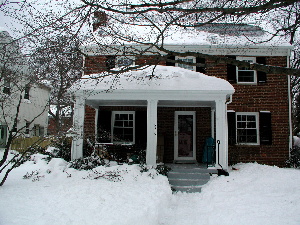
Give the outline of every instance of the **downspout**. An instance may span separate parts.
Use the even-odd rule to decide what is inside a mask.
[[[289,158],[291,153],[290,152],[293,147],[293,136],[292,127],[293,129],[292,122],[292,108],[291,85],[291,78],[289,74],[288,76],[288,96],[289,112],[289,134]],[[289,48],[288,52],[287,63],[287,68],[290,68],[290,59],[291,51]]]
[[[231,103],[232,103],[232,94],[231,94],[229,99],[225,104],[227,105]],[[226,109],[227,111],[227,106]]]

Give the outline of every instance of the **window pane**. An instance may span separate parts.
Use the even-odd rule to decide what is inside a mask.
[[[134,114],[132,113],[117,113],[119,114],[115,114],[115,118],[113,130],[113,141],[116,142],[134,142],[134,126],[133,128],[134,122]]]
[[[254,76],[254,71],[247,71],[239,70],[238,73],[238,81],[241,82],[253,82],[255,81]]]
[[[254,144],[258,142],[258,134],[257,125],[256,121],[257,119],[256,115],[237,115],[237,121],[236,125],[237,131],[237,143],[249,143]]]

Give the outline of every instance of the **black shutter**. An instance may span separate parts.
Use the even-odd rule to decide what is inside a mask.
[[[115,68],[116,62],[115,63],[116,57],[114,56],[107,56],[106,59],[106,69],[109,70]]]
[[[103,143],[110,143],[111,141],[111,120],[112,112],[110,111],[105,111],[99,110],[98,115],[98,128],[97,126],[98,132],[98,142]]]
[[[199,63],[204,65],[202,66],[197,66],[196,68],[196,72],[204,73],[205,75],[206,71],[205,62],[205,58],[196,57],[196,63]]]
[[[237,82],[236,67],[236,66],[231,64],[227,64],[227,81],[231,83],[235,83]],[[236,59],[236,56],[225,56],[232,59]]]
[[[228,143],[229,145],[233,145],[236,144],[236,113],[234,112],[229,112],[227,113],[228,125]]]
[[[267,81],[267,74],[265,72],[261,71],[257,71],[257,79],[258,83],[266,83]],[[266,65],[266,57],[256,57],[256,63]]]
[[[175,60],[175,56],[167,56],[166,66],[175,66],[175,63],[174,62],[170,62],[167,60]]]
[[[135,116],[135,142],[137,147],[144,150],[146,148],[147,140],[147,111],[136,111]]]
[[[259,120],[260,138],[260,144],[263,145],[272,145],[272,136],[271,119],[271,113],[269,112],[260,112],[259,116]]]

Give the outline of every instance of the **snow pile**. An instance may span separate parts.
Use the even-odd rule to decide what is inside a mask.
[[[106,72],[89,76],[85,76],[70,89],[76,92],[79,88],[82,90],[106,90],[108,89],[113,90],[117,89],[136,90],[149,90],[153,91],[160,90],[173,90],[177,91],[179,90],[216,91],[220,91],[224,90],[233,93],[234,89],[230,83],[223,79],[210,76],[197,72],[178,67],[166,66],[149,66],[142,69],[123,73],[116,75],[110,75]]]
[[[67,163],[61,159],[53,159],[48,163],[44,160],[42,155],[34,155],[31,161],[27,162],[16,169],[11,173],[3,187],[0,187],[0,225],[54,224],[58,225],[69,224],[81,224],[130,225],[134,224],[141,225],[174,225],[191,224],[195,225],[236,224],[262,224],[266,225],[281,224],[300,224],[300,178],[300,170],[292,169],[286,169],[256,164],[239,164],[234,167],[238,170],[232,170],[229,177],[213,177],[204,187],[202,193],[189,194],[183,193],[172,194],[166,177],[156,174],[155,169],[141,174],[140,169],[137,165],[128,165],[105,167],[98,167],[91,171],[78,171],[67,167]],[[22,178],[28,173],[28,179]]]
[[[293,136],[294,144],[294,146],[296,146],[300,147],[300,138],[297,136]]]

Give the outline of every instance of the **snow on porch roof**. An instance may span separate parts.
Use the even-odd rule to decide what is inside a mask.
[[[81,80],[72,86],[70,91],[75,92],[88,90],[97,92],[110,91],[125,91],[135,92],[142,91],[148,92],[165,91],[213,91],[221,93],[232,94],[234,93],[234,89],[232,85],[224,79],[208,76],[204,74],[177,67],[167,66],[161,66],[149,66],[143,69],[123,73],[116,75],[109,75],[105,72],[103,73],[84,76]]]

